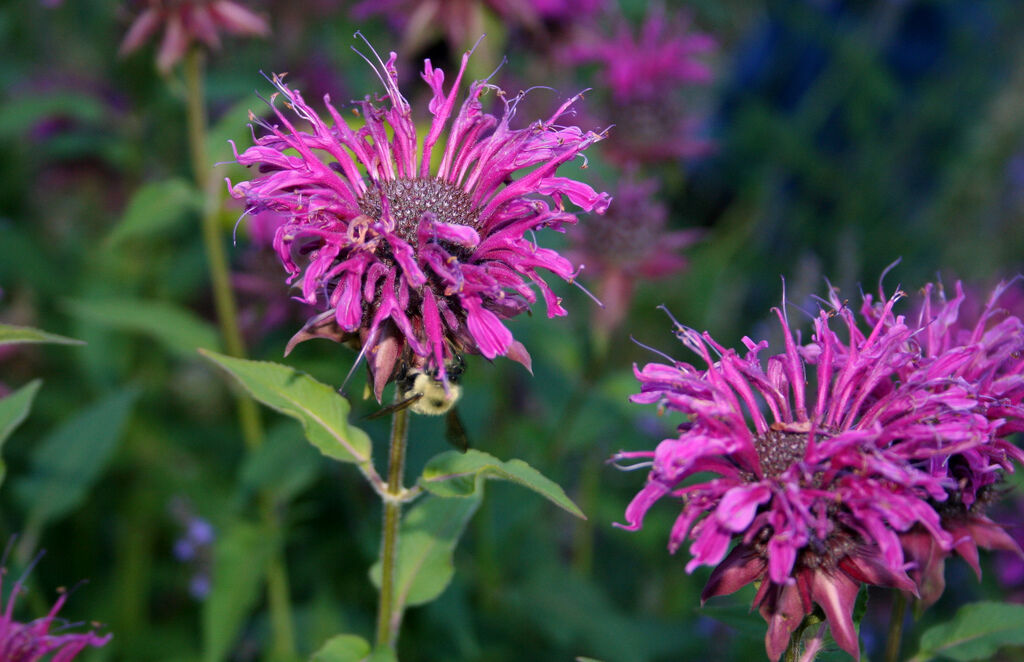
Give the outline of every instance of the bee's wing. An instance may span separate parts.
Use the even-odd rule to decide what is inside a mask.
[[[399,402],[386,406],[375,412],[364,417],[367,419],[375,419],[404,409],[410,406],[423,397],[423,393],[416,393],[410,397]]]
[[[469,448],[469,439],[463,424],[458,414],[457,409],[454,407],[448,411],[446,418],[446,440],[454,447],[464,454]]]

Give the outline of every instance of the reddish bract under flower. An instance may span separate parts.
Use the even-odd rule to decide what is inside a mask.
[[[42,618],[26,623],[21,623],[13,619],[13,611],[16,598],[23,590],[23,580],[19,579],[12,589],[6,605],[1,607],[0,620],[0,660],[7,662],[35,662],[49,655],[50,662],[71,662],[86,646],[99,647],[105,645],[111,638],[110,634],[101,636],[91,632],[57,634],[51,631],[59,611],[67,598],[67,593],[62,591],[48,614]],[[6,568],[0,568],[0,593],[2,593],[3,578],[6,574]]]
[[[554,173],[603,136],[558,124],[578,98],[567,100],[548,120],[515,130],[509,124],[521,95],[513,98],[486,81],[472,82],[465,100],[456,112],[456,98],[470,53],[463,55],[461,67],[449,90],[444,90],[444,74],[426,60],[422,76],[434,93],[428,108],[434,119],[421,140],[408,103],[397,88],[396,53],[385,63],[378,58],[375,69],[386,87],[388,106],[380,107],[368,98],[358,104],[364,124],[354,131],[325,96],[332,124],[325,123],[300,96],[276,76],[273,83],[297,116],[310,124],[311,131],[302,130],[274,105],[279,124],[257,122],[268,132],[237,157],[239,164],[259,166],[261,175],[231,187],[232,196],[245,200],[250,213],[272,209],[289,219],[276,232],[274,245],[292,281],[300,277],[303,301],[329,306],[329,311],[311,320],[291,344],[316,336],[354,343],[366,356],[378,399],[400,360],[420,367],[435,368],[443,381],[446,361],[455,354],[479,353],[490,359],[505,354],[529,367],[529,356],[501,321],[527,310],[540,288],[551,317],[567,313],[538,271],[543,268],[570,282],[576,273],[567,258],[536,244],[532,232],[544,228],[560,229],[578,219],[563,205],[567,201],[587,211],[604,212],[611,198],[578,181]],[[499,117],[484,112],[480,98],[492,90],[505,108]],[[435,149],[443,149],[435,167]]]
[[[622,452],[616,459],[646,458],[653,461],[648,483],[626,509],[627,529],[638,529],[648,508],[667,494],[683,499],[683,509],[669,537],[672,552],[691,537],[689,572],[704,564],[715,567],[702,598],[728,593],[756,580],[763,582],[754,601],[769,624],[766,646],[769,657],[777,660],[806,614],[819,605],[838,644],[853,656],[860,654],[851,611],[862,583],[918,592],[909,575],[900,536],[918,530],[933,546],[947,553],[960,543],[952,531],[944,530],[933,504],[944,502],[955,481],[932,468],[950,455],[989,444],[996,425],[980,412],[972,385],[948,376],[949,361],[923,364],[908,347],[917,331],[891,312],[896,299],[887,300],[867,334],[860,331],[853,316],[833,295],[834,310],[819,313],[810,343],[802,347],[782,312],[777,310],[787,349],[762,365],[757,354],[768,345],[745,339],[746,356],[721,346],[708,335],[678,326],[677,337],[702,358],[707,367],[700,369],[685,363],[650,364],[635,372],[643,387],[633,401],[658,404],[689,416],[676,438],[665,439],[654,452]],[[703,471],[717,474],[716,478],[688,484],[687,479]],[[846,342],[830,327],[838,318],[845,327]]]
[[[212,50],[220,47],[220,30],[242,36],[267,36],[270,31],[268,23],[243,5],[231,0],[148,0],[148,6],[135,19],[122,42],[120,49],[121,55],[127,55],[138,49],[163,27],[164,35],[157,56],[157,64],[160,71],[167,73],[183,57],[191,44],[199,40]]]

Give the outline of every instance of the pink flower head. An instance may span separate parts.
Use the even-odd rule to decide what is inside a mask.
[[[589,222],[586,228],[577,228],[570,232],[572,248],[569,257],[583,268],[588,279],[598,283],[598,297],[604,305],[595,312],[596,325],[608,332],[618,326],[628,310],[635,284],[639,280],[652,280],[676,274],[685,269],[687,262],[681,252],[700,238],[700,230],[667,231],[668,207],[657,199],[658,182],[652,179],[640,180],[628,175],[616,191],[615,200],[606,214]]]
[[[101,647],[111,639],[111,634],[101,636],[92,631],[77,633],[58,634],[61,628],[51,632],[51,628],[57,620],[57,615],[67,598],[67,591],[62,591],[47,615],[36,620],[26,623],[17,622],[13,616],[14,605],[18,595],[25,590],[23,586],[24,576],[14,584],[5,606],[0,599],[0,660],[7,662],[37,662],[45,657],[52,662],[71,662],[86,646]],[[6,568],[0,568],[0,593],[2,593],[3,580],[7,572]]]
[[[954,536],[955,544],[952,550],[936,548],[926,533],[915,528],[902,536],[907,554],[916,565],[912,573],[925,604],[934,603],[944,590],[944,559],[954,551],[966,561],[980,578],[978,547],[1011,551],[1024,558],[1024,552],[1004,529],[985,515],[986,507],[1000,496],[1000,487],[1005,472],[1014,470],[1014,462],[1024,462],[1024,452],[1007,438],[1024,429],[1024,323],[1013,311],[1014,281],[999,283],[989,297],[968,297],[961,283],[956,283],[954,296],[948,299],[941,285],[928,284],[922,290],[913,318],[917,331],[911,341],[912,350],[919,354],[913,365],[904,367],[903,371],[927,369],[970,385],[977,403],[976,409],[990,420],[993,430],[990,442],[981,445],[952,446],[944,456],[932,460],[930,470],[936,476],[950,479],[947,497],[934,505],[944,528]],[[881,306],[868,294],[862,307],[863,314],[870,319],[878,319]],[[1010,303],[1010,311],[1003,306],[1004,301]]]
[[[694,115],[693,90],[698,86],[707,86],[713,79],[712,69],[701,57],[716,49],[716,42],[710,35],[691,31],[688,17],[680,12],[668,18],[660,3],[650,8],[641,29],[636,34],[625,19],[621,19],[613,35],[582,33],[577,42],[564,49],[564,57],[573,64],[593,62],[600,66],[600,88],[611,91],[607,104],[611,123],[629,129],[616,132],[609,144],[610,153],[622,162],[647,162],[701,155],[710,149],[710,144],[696,135],[700,120]]]
[[[485,8],[491,10],[508,26],[520,26],[535,31],[542,27],[542,21],[571,21],[593,14],[607,4],[607,0],[483,0],[371,0],[362,0],[353,7],[353,16],[357,21],[377,14],[384,16],[395,29],[403,34],[404,50],[414,50],[426,44],[431,36],[442,30],[444,37],[453,48],[458,49],[479,38],[486,28]]]
[[[897,296],[886,302],[876,323],[864,334],[853,316],[833,295],[833,310],[822,310],[815,319],[810,343],[802,346],[782,310],[775,309],[785,340],[785,351],[764,361],[758,356],[768,345],[745,338],[746,354],[718,345],[711,336],[677,325],[676,336],[702,359],[703,368],[680,362],[647,365],[635,372],[642,386],[634,402],[653,403],[688,416],[676,437],[663,440],[654,451],[619,453],[616,459],[645,458],[652,464],[648,482],[627,508],[625,529],[639,529],[646,511],[663,496],[680,498],[683,508],[670,534],[669,547],[673,552],[690,537],[688,572],[702,565],[715,566],[701,598],[730,593],[753,581],[761,582],[754,602],[769,625],[765,643],[769,658],[778,659],[801,620],[817,606],[823,611],[836,643],[855,658],[860,653],[851,613],[861,584],[885,586],[916,593],[899,535],[918,526],[940,550],[951,550],[958,540],[942,526],[933,505],[944,500],[954,480],[931,471],[931,463],[950,446],[965,448],[986,443],[994,425],[972,405],[970,387],[926,366],[901,377],[916,357],[906,349],[915,330],[891,312]],[[707,471],[716,477],[690,479]]]
[[[267,36],[270,31],[268,22],[243,5],[232,0],[148,0],[147,6],[136,18],[130,27],[120,47],[120,55],[127,55],[137,50],[159,30],[164,27],[164,34],[157,57],[158,70],[167,73],[184,56],[191,44],[198,41],[213,49],[220,48],[220,31],[242,36]]]
[[[522,94],[511,98],[486,80],[473,82],[459,108],[456,99],[470,53],[466,53],[453,83],[445,90],[444,75],[426,59],[422,76],[434,93],[428,107],[433,119],[421,138],[409,104],[397,87],[396,53],[386,63],[377,58],[376,70],[387,91],[383,108],[369,98],[358,103],[363,124],[354,130],[325,96],[330,125],[277,76],[272,80],[288,106],[310,129],[299,128],[275,105],[278,124],[258,122],[267,133],[237,157],[239,164],[259,166],[259,176],[231,187],[232,196],[245,200],[250,213],[271,209],[289,219],[276,231],[274,246],[292,281],[299,279],[304,302],[327,306],[329,311],[311,320],[291,344],[317,335],[356,344],[367,357],[378,400],[398,361],[436,369],[443,381],[445,361],[457,353],[479,353],[490,359],[504,354],[529,366],[529,356],[502,321],[528,309],[541,291],[550,317],[567,313],[541,275],[542,268],[569,282],[576,274],[570,262],[555,251],[537,246],[533,231],[548,227],[558,230],[577,221],[565,203],[603,214],[611,198],[574,179],[555,175],[560,166],[578,156],[602,135],[559,124],[579,97],[566,101],[550,118],[516,130],[509,126]],[[481,98],[492,91],[504,108],[499,117],[484,112]]]

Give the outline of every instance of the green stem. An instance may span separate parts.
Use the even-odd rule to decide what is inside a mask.
[[[893,601],[887,638],[884,658],[886,662],[898,662],[901,645],[902,634],[904,618],[907,605],[907,599],[904,593],[897,590]]]
[[[184,71],[186,86],[188,138],[193,172],[197,188],[205,195],[201,220],[201,230],[207,256],[216,313],[226,351],[231,356],[245,358],[245,349],[238,321],[237,307],[231,285],[227,254],[220,236],[218,225],[222,199],[222,186],[212,175],[207,147],[206,111],[203,78],[203,54],[200,48],[191,48],[184,61]],[[276,660],[292,660],[297,659],[290,609],[289,585],[284,562],[279,553],[268,564],[266,574],[272,636],[270,658]],[[237,393],[237,416],[245,445],[251,453],[263,443],[263,431],[257,404],[250,396]],[[262,494],[260,506],[261,519],[273,530],[279,527],[271,499]]]
[[[386,497],[384,503],[384,516],[380,560],[382,569],[376,639],[377,647],[395,648],[402,611],[394,607],[394,585],[400,524],[402,484],[407,443],[408,421],[408,409],[401,409],[393,414],[389,453]]]

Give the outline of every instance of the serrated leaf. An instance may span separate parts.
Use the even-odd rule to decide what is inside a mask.
[[[35,396],[42,383],[41,379],[36,379],[14,392],[0,399],[0,448],[14,430],[27,416]],[[6,473],[6,465],[0,458],[0,483],[1,485]]]
[[[54,431],[32,450],[29,474],[14,484],[15,493],[28,511],[28,519],[39,526],[62,517],[76,508],[99,477],[113,455],[133,405],[138,395],[138,390],[133,388],[120,391],[83,410]]]
[[[299,421],[302,425],[307,439],[326,456],[342,462],[364,463],[370,461],[371,443],[366,433],[348,423],[349,403],[332,388],[303,373],[281,364],[234,358],[210,351],[200,350],[202,355],[222,368],[238,380],[255,399],[272,408]]]
[[[440,454],[431,459],[424,468],[420,483],[425,489],[438,496],[451,497],[462,497],[479,494],[484,480],[494,478],[515,482],[539,494],[575,516],[586,519],[581,510],[571,501],[562,488],[522,460],[514,459],[504,462],[482,451],[471,449],[465,453],[451,451]]]
[[[131,198],[122,216],[107,238],[108,243],[116,245],[128,239],[143,237],[155,238],[169,229],[189,221],[189,215],[200,210],[202,205],[202,196],[189,182],[180,177],[144,184]]]
[[[312,655],[311,662],[362,662],[370,656],[371,650],[370,644],[364,639],[356,635],[344,634],[333,637]]]
[[[250,613],[260,600],[267,566],[277,549],[279,542],[276,536],[264,527],[246,522],[236,522],[219,535],[214,547],[214,560],[211,592],[203,607],[204,662],[218,662],[226,657]]]
[[[220,337],[215,327],[187,310],[175,304],[163,301],[131,299],[95,299],[91,300],[73,300],[65,302],[67,309],[74,316],[125,331],[139,333],[149,336],[171,351],[186,357],[193,357],[197,347],[220,349]]]
[[[418,502],[403,516],[396,561],[395,590],[395,612],[399,613],[406,607],[427,603],[438,597],[447,587],[454,573],[453,552],[469,520],[475,512],[481,500],[481,495],[472,495],[468,498],[448,498],[429,496]],[[381,569],[379,561],[370,570],[371,581],[379,588],[381,579]]]
[[[0,345],[23,343],[43,343],[73,345],[84,345],[82,341],[28,327],[0,324]]]
[[[921,635],[920,649],[912,660],[922,662],[936,657],[964,662],[974,660],[991,659],[999,648],[1009,645],[1024,645],[1024,605],[994,602],[978,602],[961,607],[951,621],[930,628]]]

